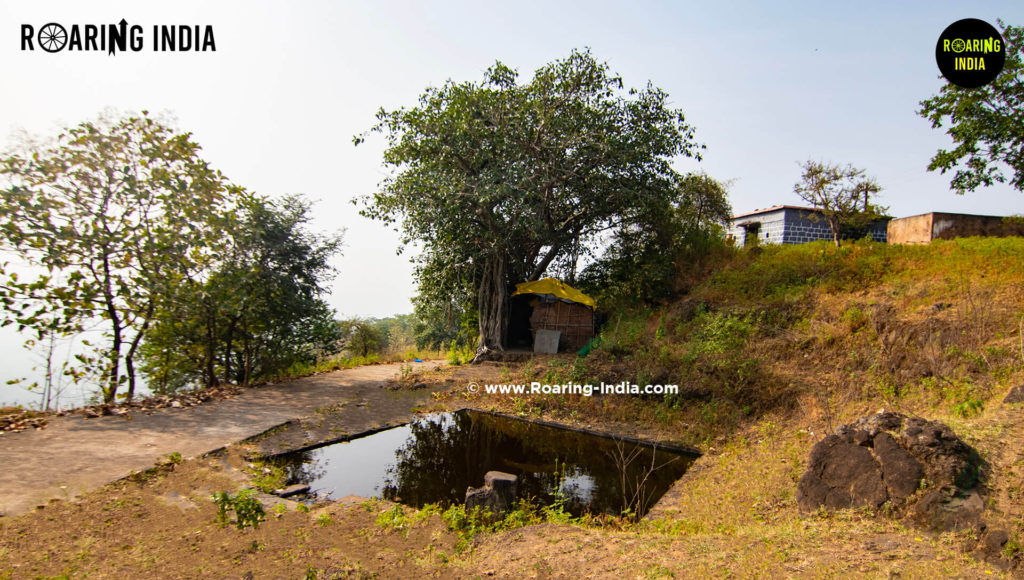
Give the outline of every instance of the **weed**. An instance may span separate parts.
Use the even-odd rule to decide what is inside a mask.
[[[1002,553],[1005,558],[1010,559],[1014,558],[1017,554],[1021,552],[1024,547],[1018,542],[1016,537],[1012,537],[1004,545]]]
[[[228,512],[232,510],[235,514],[235,524],[238,529],[243,529],[247,526],[258,527],[260,522],[265,519],[265,511],[262,504],[256,496],[255,489],[244,489],[233,495],[226,491],[217,492],[212,495],[212,500],[218,505],[218,520],[223,527],[229,523]]]
[[[983,402],[979,399],[973,397],[969,397],[961,403],[954,405],[953,410],[954,415],[963,418],[968,418],[980,413],[983,409]]]
[[[475,350],[468,344],[461,347],[453,347],[448,351],[447,360],[450,365],[456,366],[471,362],[475,356]]]
[[[391,508],[380,513],[374,524],[387,530],[404,530],[411,526],[412,520],[406,515],[402,506],[396,504]]]
[[[260,490],[266,493],[271,493],[275,490],[283,488],[287,482],[287,474],[284,468],[269,461],[265,462],[258,461],[252,463],[252,484]]]

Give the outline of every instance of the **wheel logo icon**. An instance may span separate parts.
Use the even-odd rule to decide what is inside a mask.
[[[951,47],[954,52],[959,53],[963,52],[966,48],[966,44],[964,40],[957,38],[952,42]]]
[[[46,52],[57,52],[63,49],[67,43],[68,37],[66,29],[61,25],[57,23],[48,23],[41,28],[38,35],[40,45]]]

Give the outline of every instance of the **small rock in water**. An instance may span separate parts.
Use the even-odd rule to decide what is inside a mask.
[[[306,493],[310,490],[310,486],[302,484],[293,484],[282,489],[274,490],[274,495],[281,497],[288,497],[299,494]]]

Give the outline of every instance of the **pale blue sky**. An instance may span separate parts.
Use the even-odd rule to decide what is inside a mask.
[[[17,129],[52,135],[59,126],[91,118],[106,107],[172,112],[181,128],[193,132],[209,161],[240,185],[271,196],[298,191],[318,200],[316,228],[347,228],[345,251],[330,301],[342,315],[380,316],[409,311],[413,287],[408,256],[396,256],[397,236],[379,224],[360,218],[349,199],[373,191],[383,174],[379,136],[356,149],[350,139],[373,124],[376,109],[412,105],[425,87],[450,79],[475,80],[497,59],[529,76],[536,67],[587,46],[633,87],[649,81],[666,90],[708,147],[702,164],[681,159],[679,169],[702,169],[717,179],[732,180],[731,201],[737,213],[781,203],[798,203],[791,189],[799,174],[798,162],[811,158],[851,164],[867,169],[885,187],[881,199],[897,217],[935,210],[997,214],[1024,213],[1024,194],[996,187],[960,198],[948,190],[949,177],[925,171],[929,158],[949,139],[915,114],[919,101],[936,93],[942,84],[932,53],[940,31],[955,20],[970,17],[1024,24],[1024,3],[1016,2],[515,2],[165,2],[0,2],[0,62],[5,72],[0,111],[0,142]],[[213,24],[217,43],[216,53],[156,53],[148,51],[121,54],[20,52],[20,24],[109,24],[122,18],[150,29],[155,24]],[[9,368],[21,367],[19,351],[8,348]]]

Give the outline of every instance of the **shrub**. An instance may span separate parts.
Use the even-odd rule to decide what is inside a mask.
[[[212,499],[218,507],[218,521],[225,527],[229,521],[228,512],[232,510],[235,514],[235,524],[238,529],[243,529],[247,526],[257,527],[265,518],[266,514],[262,504],[257,497],[255,489],[244,489],[233,495],[226,491],[217,492],[213,494]]]

